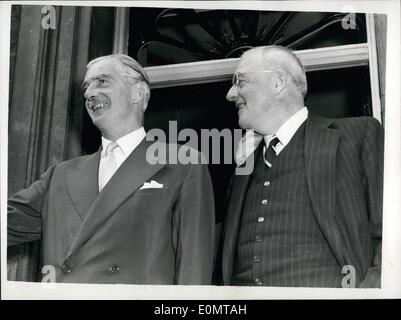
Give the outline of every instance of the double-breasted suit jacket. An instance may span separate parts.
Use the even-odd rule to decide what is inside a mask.
[[[98,187],[98,171],[100,152],[63,162],[49,168],[34,184],[11,197],[8,204],[8,245],[12,245],[41,239],[43,264],[53,266],[56,272],[55,282],[93,283],[168,284],[210,284],[212,277],[215,221],[213,192],[209,173],[206,165],[196,164],[172,164],[168,162],[151,164],[146,160],[146,151],[153,143],[143,140],[124,162],[99,194]],[[157,188],[141,188],[145,182],[156,184]]]
[[[304,144],[305,169],[308,191],[315,218],[338,263],[342,267],[346,265],[353,266],[356,272],[356,285],[363,287],[380,287],[381,268],[382,206],[383,174],[383,128],[376,119],[367,117],[335,119],[325,119],[310,113],[306,121]],[[251,175],[239,175],[232,178],[228,192],[227,211],[222,236],[222,281],[226,286],[231,283],[235,253],[240,227],[241,216],[244,202]]]

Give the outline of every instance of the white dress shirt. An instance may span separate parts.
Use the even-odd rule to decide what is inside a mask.
[[[115,172],[146,136],[146,133],[143,127],[131,132],[115,141],[119,146],[115,148],[113,152],[115,158],[116,164]],[[102,136],[102,149],[100,157],[99,172],[99,182],[102,181],[102,177],[103,173],[102,170],[105,159],[107,147],[112,141],[107,139]],[[100,182],[99,184],[99,192],[101,189]]]
[[[303,107],[286,121],[277,131],[275,134],[271,135],[262,136],[256,133],[252,130],[247,130],[245,134],[240,141],[237,150],[235,159],[238,166],[242,165],[258,146],[260,142],[264,139],[265,145],[263,151],[265,154],[266,147],[269,143],[272,138],[276,137],[280,140],[273,149],[277,155],[282,151],[289,142],[299,128],[305,121],[308,115],[308,111],[306,107]]]
[[[277,131],[274,135],[268,135],[264,136],[265,145],[264,149],[264,153],[266,146],[268,146],[271,139],[278,137],[279,141],[273,149],[277,155],[286,147],[296,132],[306,120],[308,115],[308,111],[306,107],[303,107],[286,121]]]

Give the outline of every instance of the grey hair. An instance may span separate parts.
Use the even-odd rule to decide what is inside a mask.
[[[87,65],[87,70],[91,66],[97,62],[102,61],[108,59],[114,59],[120,62],[121,67],[117,67],[118,72],[123,76],[131,78],[142,81],[146,84],[146,100],[148,101],[150,97],[149,77],[144,69],[136,60],[131,57],[127,55],[121,54],[113,54],[109,55],[103,56],[93,59]]]
[[[295,55],[293,51],[285,47],[273,45],[269,46],[257,47],[245,52],[244,55],[245,55],[253,51],[258,51],[262,54],[263,59],[270,67],[273,66],[277,69],[282,69],[291,75],[294,83],[304,98],[306,97],[307,91],[307,86],[306,73],[304,67],[301,62],[299,58]]]

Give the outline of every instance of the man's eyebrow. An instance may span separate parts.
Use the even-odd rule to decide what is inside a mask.
[[[92,78],[86,80],[82,82],[81,87],[83,89],[85,89],[89,81],[93,80],[104,79],[114,79],[114,77],[112,75],[108,74],[100,74]]]

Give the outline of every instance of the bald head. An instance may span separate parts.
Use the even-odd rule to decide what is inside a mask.
[[[262,66],[265,70],[269,69],[282,70],[289,74],[294,84],[305,99],[307,92],[307,84],[305,71],[303,66],[298,57],[290,50],[284,47],[272,45],[272,46],[257,47],[247,51],[241,56],[241,61],[247,64],[250,59]]]

